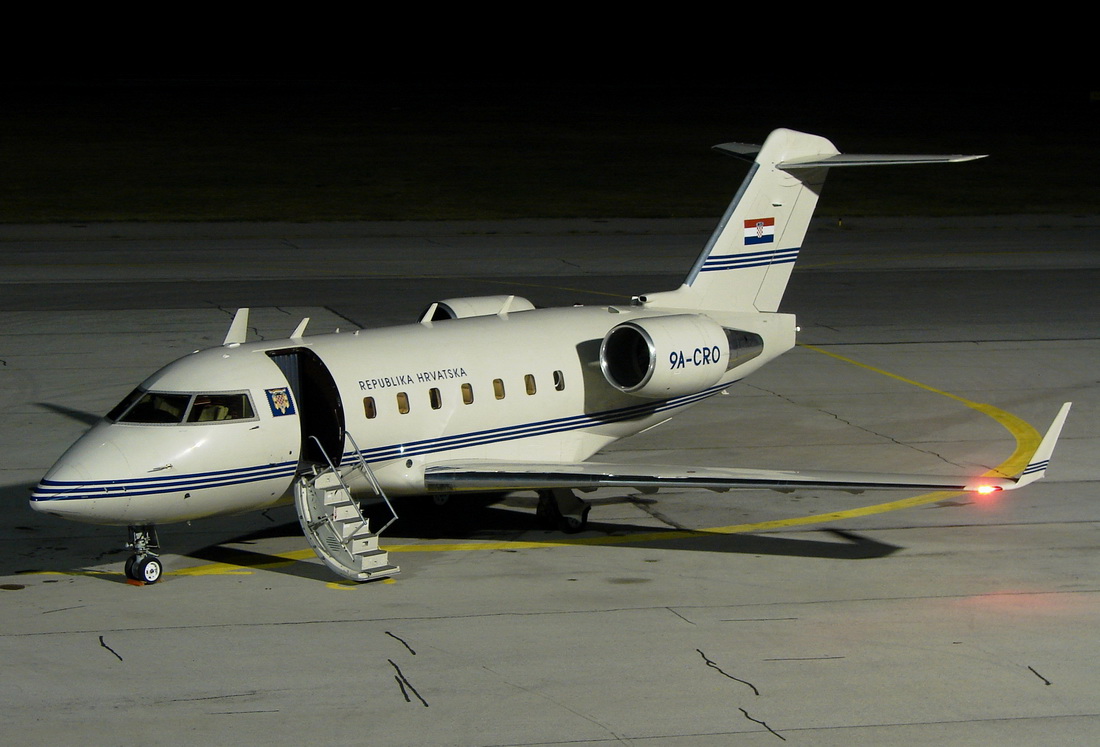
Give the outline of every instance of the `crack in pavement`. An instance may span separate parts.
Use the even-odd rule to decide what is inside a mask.
[[[946,458],[941,454],[929,449],[924,449],[910,443],[906,443],[888,435],[857,424],[840,416],[838,413],[832,412],[822,407],[812,407],[819,413],[832,417],[837,421],[848,426],[888,441],[896,445],[902,446],[934,457],[953,467],[963,468],[963,466]],[[746,384],[750,387],[766,394],[771,395],[797,407],[806,407],[787,396],[754,384]]]
[[[396,671],[395,678],[406,701],[411,702],[409,695],[409,691],[421,702],[424,707],[429,707],[428,703],[408,680],[403,673],[398,665],[391,659],[386,659]]]
[[[713,661],[708,658],[700,649],[696,649],[708,667],[713,668],[725,677],[745,685],[752,689],[756,696],[760,696],[759,690],[751,683],[733,676],[723,670]],[[773,729],[765,721],[752,717],[744,708],[738,707],[745,718],[762,726],[774,735],[784,741],[787,739]]]
[[[723,670],[714,662],[707,657],[700,649],[696,649],[705,662],[707,666],[714,669],[724,676],[730,679],[746,685],[751,688],[756,696],[760,695],[759,690],[751,683],[733,676]]]
[[[782,740],[786,741],[785,737],[784,737],[769,726],[765,721],[754,718],[748,714],[748,712],[743,708],[738,708],[748,720],[761,725],[770,732]]]
[[[390,636],[404,645],[412,655],[416,656],[416,651],[403,639],[389,631],[385,631],[385,635]]]
[[[115,650],[105,643],[104,636],[100,634],[99,638],[99,642],[101,646],[109,651],[120,661],[124,661],[123,659]]]
[[[1044,682],[1045,685],[1050,686],[1052,685],[1052,682],[1048,680],[1043,676],[1037,672],[1034,668],[1029,665],[1027,668]]]

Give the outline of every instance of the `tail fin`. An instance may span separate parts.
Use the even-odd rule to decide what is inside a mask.
[[[842,155],[831,142],[823,137],[780,128],[770,134],[762,147],[728,142],[714,148],[754,163],[722,219],[681,288],[672,292],[645,295],[646,305],[681,309],[776,312],[804,239],[829,167],[841,166],[940,163],[969,160],[983,156]]]

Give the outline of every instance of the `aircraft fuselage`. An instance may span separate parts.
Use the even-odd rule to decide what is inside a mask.
[[[424,467],[444,458],[581,462],[608,444],[668,419],[674,412],[717,393],[791,347],[794,341],[794,318],[785,314],[716,314],[715,323],[760,335],[763,351],[728,370],[730,348],[696,339],[690,331],[654,352],[654,365],[673,378],[712,368],[715,382],[668,396],[641,396],[619,390],[608,381],[601,364],[601,344],[610,331],[624,323],[668,317],[670,313],[628,305],[529,310],[281,340],[235,344],[195,352],[170,364],[143,381],[138,392],[178,396],[182,409],[159,423],[148,417],[105,419],[74,444],[42,480],[31,501],[36,509],[78,521],[124,525],[158,524],[265,508],[288,500],[294,478],[309,462],[347,462],[357,458],[355,444],[388,494],[425,494]],[[245,395],[251,416],[203,420],[194,412],[211,397]],[[359,478],[350,488],[365,491],[369,486]]]

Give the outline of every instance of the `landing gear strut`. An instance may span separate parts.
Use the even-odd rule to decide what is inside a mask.
[[[126,546],[136,553],[125,561],[125,574],[128,578],[147,584],[157,583],[162,574],[162,565],[159,559],[152,551],[159,550],[159,541],[154,525],[129,526],[129,540]]]
[[[539,491],[539,500],[535,515],[546,528],[556,529],[568,533],[578,533],[586,527],[589,513],[591,508],[588,503],[574,495],[572,491],[567,489],[552,489]]]

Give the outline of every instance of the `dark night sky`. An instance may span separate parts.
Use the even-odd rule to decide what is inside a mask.
[[[970,65],[945,65],[943,74],[895,74],[889,60],[860,58],[846,70],[834,65],[819,70],[811,61],[825,53],[786,57],[788,64],[765,63],[744,49],[717,48],[707,55],[619,41],[597,65],[575,52],[576,38],[547,55],[516,53],[521,45],[464,50],[455,42],[424,57],[425,45],[358,53],[358,47],[344,49],[333,57],[312,57],[316,47],[272,46],[264,60],[278,58],[282,67],[259,64],[220,69],[196,47],[174,65],[146,64],[138,52],[130,67],[96,64],[24,75],[12,70],[0,84],[0,125],[39,138],[28,147],[55,159],[61,182],[76,183],[60,154],[71,148],[79,172],[84,141],[91,150],[118,151],[161,130],[168,141],[186,129],[190,150],[179,150],[183,159],[220,147],[228,178],[246,179],[257,158],[246,144],[277,136],[303,152],[345,148],[351,137],[382,143],[393,152],[350,154],[348,164],[368,180],[456,179],[454,189],[472,189],[461,180],[481,164],[515,163],[517,168],[569,171],[588,182],[606,177],[608,191],[634,181],[657,181],[680,164],[692,169],[713,143],[734,139],[759,142],[772,128],[782,126],[826,135],[843,150],[865,152],[989,152],[994,157],[962,178],[980,179],[984,173],[994,185],[1026,184],[1035,191],[1016,209],[1044,211],[1064,203],[1079,211],[1100,203],[1100,104],[1089,85],[1072,82],[1057,86],[1033,75],[1029,84]],[[124,152],[113,167],[88,163],[88,179],[127,181],[126,163],[136,164],[130,181],[151,181],[139,152]],[[19,159],[29,148],[10,144],[6,172],[33,172],[38,162]],[[631,168],[616,174],[615,149],[622,150],[621,161],[655,160],[652,173]],[[314,174],[293,173],[294,159],[285,159],[286,179],[308,185]],[[10,189],[50,191],[50,182],[44,177],[27,181]],[[348,178],[326,174],[319,180],[348,190]],[[574,148],[576,163],[555,160],[555,152],[567,154]],[[269,169],[258,177],[257,187],[270,185]],[[126,58],[126,50],[115,49],[103,59]],[[116,204],[133,199],[121,191]],[[193,132],[205,128],[207,143]]]

